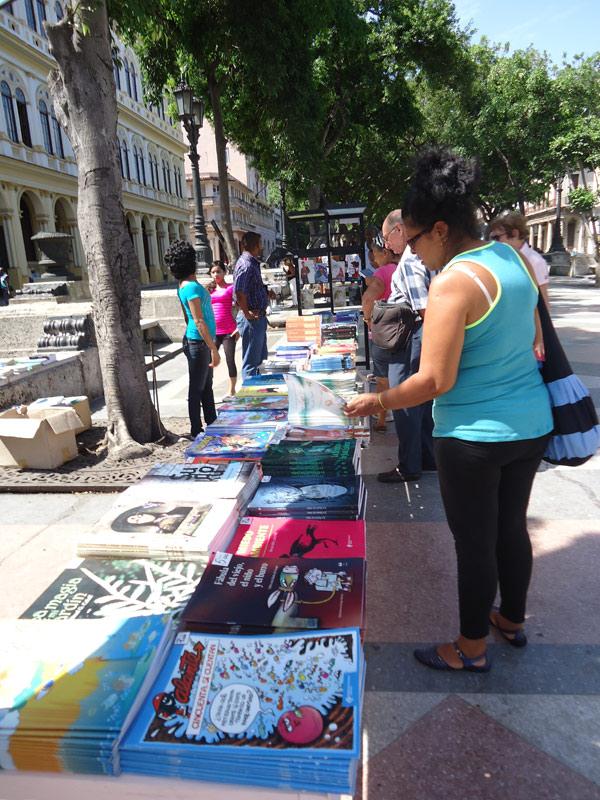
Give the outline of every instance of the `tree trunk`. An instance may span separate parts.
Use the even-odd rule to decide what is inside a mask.
[[[223,233],[230,263],[235,265],[238,255],[238,250],[233,233],[231,214],[226,153],[227,140],[224,131],[221,104],[220,90],[213,71],[208,77],[208,89],[213,115],[219,182],[221,216],[224,223],[224,229]]]
[[[140,327],[140,286],[139,265],[127,230],[122,203],[122,184],[117,149],[117,108],[106,3],[102,0],[91,10],[84,9],[79,20],[69,13],[59,23],[46,25],[51,51],[59,66],[50,73],[48,81],[58,119],[66,131],[74,150],[78,169],[78,198],[77,219],[87,265],[108,419],[108,442],[111,453],[122,459],[146,454],[150,451],[139,444],[157,439],[160,435],[160,425],[150,397],[144,362],[142,333]]]
[[[322,190],[320,186],[313,183],[309,188],[308,192],[309,204],[309,209],[319,209],[324,201]]]
[[[596,261],[600,263],[600,243],[596,223],[596,218],[594,214],[594,210],[593,207],[590,214],[589,223],[593,239],[595,256]],[[581,163],[579,167],[582,177],[582,182],[585,189],[588,190],[588,185],[584,167]],[[599,273],[597,273],[597,283],[598,281],[598,277]]]

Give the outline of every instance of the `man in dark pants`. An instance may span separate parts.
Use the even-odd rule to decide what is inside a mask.
[[[396,386],[418,371],[420,362],[422,331],[422,321],[424,317],[430,280],[430,275],[419,259],[412,255],[401,260],[392,279],[392,289],[388,303],[407,303],[421,316],[418,326],[411,336],[405,349],[396,351],[390,355],[388,374],[390,388]],[[395,427],[399,442],[397,466],[392,470],[378,474],[378,480],[387,483],[395,483],[419,480],[423,470],[435,470],[432,436],[433,426],[431,401],[415,407],[393,411]],[[403,255],[407,243],[400,209],[390,213],[383,224],[384,245],[398,255]]]
[[[262,245],[260,233],[250,232],[243,235],[242,243],[243,251],[236,263],[234,270],[234,291],[237,304],[240,310],[236,321],[242,340],[242,379],[258,374],[258,366],[268,357],[267,342],[267,324],[266,311],[268,304],[268,292],[262,281],[259,259],[262,255]]]

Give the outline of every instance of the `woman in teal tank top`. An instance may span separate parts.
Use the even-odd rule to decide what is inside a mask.
[[[533,481],[553,427],[549,397],[538,370],[536,357],[544,357],[537,308],[538,289],[531,267],[512,247],[497,242],[483,243],[478,237],[475,203],[478,170],[475,163],[442,149],[429,149],[420,156],[402,209],[408,245],[431,271],[443,270],[432,282],[424,325],[420,371],[397,387],[378,394],[361,395],[348,402],[347,413],[352,416],[414,406],[434,398],[434,444],[441,492],[457,555],[460,633],[456,641],[414,651],[418,661],[434,669],[487,672],[491,665],[485,646],[490,623],[507,643],[517,648],[528,644],[523,628],[533,555],[525,518]],[[500,608],[492,607],[499,588]]]

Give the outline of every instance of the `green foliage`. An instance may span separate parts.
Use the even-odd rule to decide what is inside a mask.
[[[591,214],[599,199],[598,193],[583,187],[578,187],[570,191],[568,200],[571,210],[585,216]]]

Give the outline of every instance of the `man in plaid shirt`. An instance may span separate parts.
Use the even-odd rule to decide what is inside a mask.
[[[421,351],[422,323],[427,303],[430,280],[430,273],[416,256],[410,253],[402,258],[392,278],[389,303],[408,303],[421,318],[405,349],[391,353],[388,370],[389,388],[396,386],[418,371]],[[392,470],[381,473],[377,476],[381,482],[394,483],[418,480],[423,470],[435,470],[432,436],[433,425],[432,414],[432,401],[419,406],[392,411],[399,442],[397,466]],[[400,210],[394,210],[387,216],[382,229],[385,246],[397,254],[404,254],[407,244]]]

